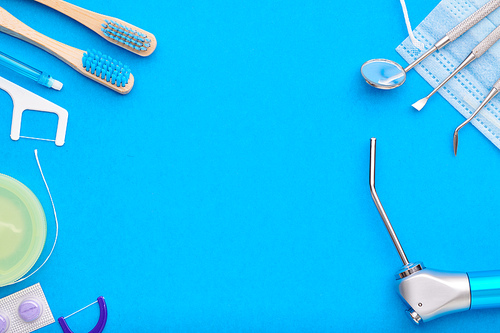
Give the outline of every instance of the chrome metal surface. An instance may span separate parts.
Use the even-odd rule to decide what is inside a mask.
[[[431,97],[442,87],[452,78],[457,74],[464,68],[474,60],[476,59],[476,57],[474,53],[470,53],[464,61],[445,79],[428,95],[415,103],[411,105],[419,111],[424,107],[430,97]]]
[[[404,266],[401,270],[397,272],[396,277],[396,279],[400,279],[405,278],[411,275],[412,274],[424,269],[425,269],[425,267],[422,262],[419,262],[415,263],[408,263],[410,264]]]
[[[403,84],[406,79],[406,73],[402,66],[393,61],[385,59],[373,59],[364,63],[361,68],[361,73],[366,82],[373,87],[384,90],[388,90],[393,89]]]
[[[425,52],[418,58],[404,69],[404,70],[406,73],[410,70],[412,69],[418,64],[424,60],[434,52],[440,48],[440,47],[437,47],[437,43],[435,45],[430,48]],[[437,42],[442,44],[443,44],[442,40],[447,39],[448,41],[447,43],[441,46],[441,47],[447,44],[449,42],[449,38],[446,36],[441,40]]]
[[[433,45],[438,49],[440,49],[445,46],[452,41],[451,40],[447,35]]]
[[[371,194],[374,202],[385,225],[402,261],[404,265],[408,265],[409,262],[400,243],[392,226],[385,211],[377,194],[375,187],[375,171],[376,149],[376,138],[371,138],[370,153],[370,160],[369,181]]]
[[[471,304],[471,294],[469,284],[469,279],[466,273],[457,273],[445,272],[428,269],[423,269],[397,281],[397,287],[401,296],[410,307],[416,312],[423,322],[431,320],[450,313],[468,310]]]
[[[403,70],[404,80],[394,81],[393,84],[389,84],[392,80],[388,80],[382,84],[378,84],[377,81],[365,80],[371,85],[377,88],[386,90],[395,88],[401,86],[405,81],[406,77],[406,73],[417,65],[438,49],[440,49],[463,34],[500,6],[499,0],[490,0],[490,1],[477,10],[449,31],[446,34],[443,38],[438,41],[418,58]],[[400,65],[386,59],[387,62],[391,62],[400,67]]]
[[[412,69],[417,65],[428,57],[437,50],[447,45],[450,41],[449,37],[445,36],[440,40],[433,46],[426,51],[419,57],[405,68],[404,68],[399,64],[391,60],[385,59],[373,59],[366,62],[362,65],[361,70],[362,75],[367,83],[372,86],[379,89],[388,90],[393,89],[400,86],[405,82],[406,78],[406,73]],[[400,73],[391,77],[382,80],[378,79],[374,79],[369,77],[363,73],[363,68],[368,65],[369,65],[375,62],[382,62],[393,66],[394,69],[400,70]],[[400,80],[396,79],[403,78]]]
[[[484,107],[487,104],[497,95],[499,91],[496,88],[492,88],[492,89],[477,109],[472,113],[470,117],[456,128],[454,132],[453,141],[454,151],[455,155],[457,155],[458,143],[458,131],[471,121]]]
[[[421,318],[416,311],[411,308],[405,311],[406,313],[415,324],[419,325],[421,321]]]

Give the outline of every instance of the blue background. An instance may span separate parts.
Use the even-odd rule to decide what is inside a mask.
[[[48,219],[48,239],[42,257],[47,254],[55,234],[50,203],[32,153],[36,147],[56,204],[61,234],[53,256],[45,267],[26,282],[0,289],[0,298],[40,281],[55,317],[67,315],[104,295],[110,311],[106,332],[338,332],[342,331],[419,332],[496,331],[500,323],[500,310],[471,311],[447,316],[416,328],[404,314],[405,307],[394,289],[394,274],[402,265],[370,196],[368,184],[369,138],[377,137],[377,191],[410,260],[424,262],[426,266],[445,270],[468,271],[500,269],[499,214],[496,186],[499,182],[500,155],[497,148],[470,125],[461,130],[459,156],[452,155],[452,132],[464,118],[438,95],[418,114],[410,105],[432,89],[413,71],[404,85],[393,91],[380,91],[366,85],[358,70],[370,58],[389,58],[404,63],[394,49],[407,35],[399,1],[248,1],[123,1],[73,0],[77,5],[122,19],[156,34],[159,48],[148,58],[139,57],[105,41],[80,24],[31,0],[2,0],[2,6],[30,26],[51,37],[81,49],[96,48],[130,65],[137,81],[131,93],[123,97],[86,78],[44,51],[7,35],[0,34],[0,50],[48,72],[66,85],[61,92],[48,89],[1,67],[0,75],[68,109],[69,121],[65,146],[25,139],[10,141],[12,100],[0,91],[0,123],[1,171],[27,185],[41,201]],[[54,138],[57,116],[28,111],[23,118],[22,135]],[[67,320],[74,332],[88,332],[97,321],[99,307],[95,306]],[[415,27],[439,1],[408,1],[408,11]],[[55,323],[39,332],[59,332]]]

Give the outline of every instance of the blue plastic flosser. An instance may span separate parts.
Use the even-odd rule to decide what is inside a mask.
[[[32,67],[4,53],[0,52],[0,64],[10,69],[31,79],[44,86],[58,90],[62,90],[63,84],[59,81],[54,79],[48,74]]]
[[[375,188],[375,173],[376,139],[372,137],[370,149],[370,166],[369,179],[371,195],[404,265],[396,275],[396,287],[402,299],[409,308],[405,311],[415,323],[419,324],[451,313],[473,309],[500,308],[500,271],[468,272],[447,272],[427,268],[420,262],[413,263],[409,262],[380,201]]]

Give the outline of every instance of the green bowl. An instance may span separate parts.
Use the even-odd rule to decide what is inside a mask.
[[[32,191],[18,181],[6,175],[0,174],[0,287],[15,281],[23,276],[31,269],[38,259],[43,249],[46,239],[47,227],[45,215],[42,207],[39,201]]]

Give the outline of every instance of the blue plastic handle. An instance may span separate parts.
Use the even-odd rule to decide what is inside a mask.
[[[475,309],[496,308],[500,307],[500,269],[495,271],[471,272],[468,273],[471,292],[471,309]]]

